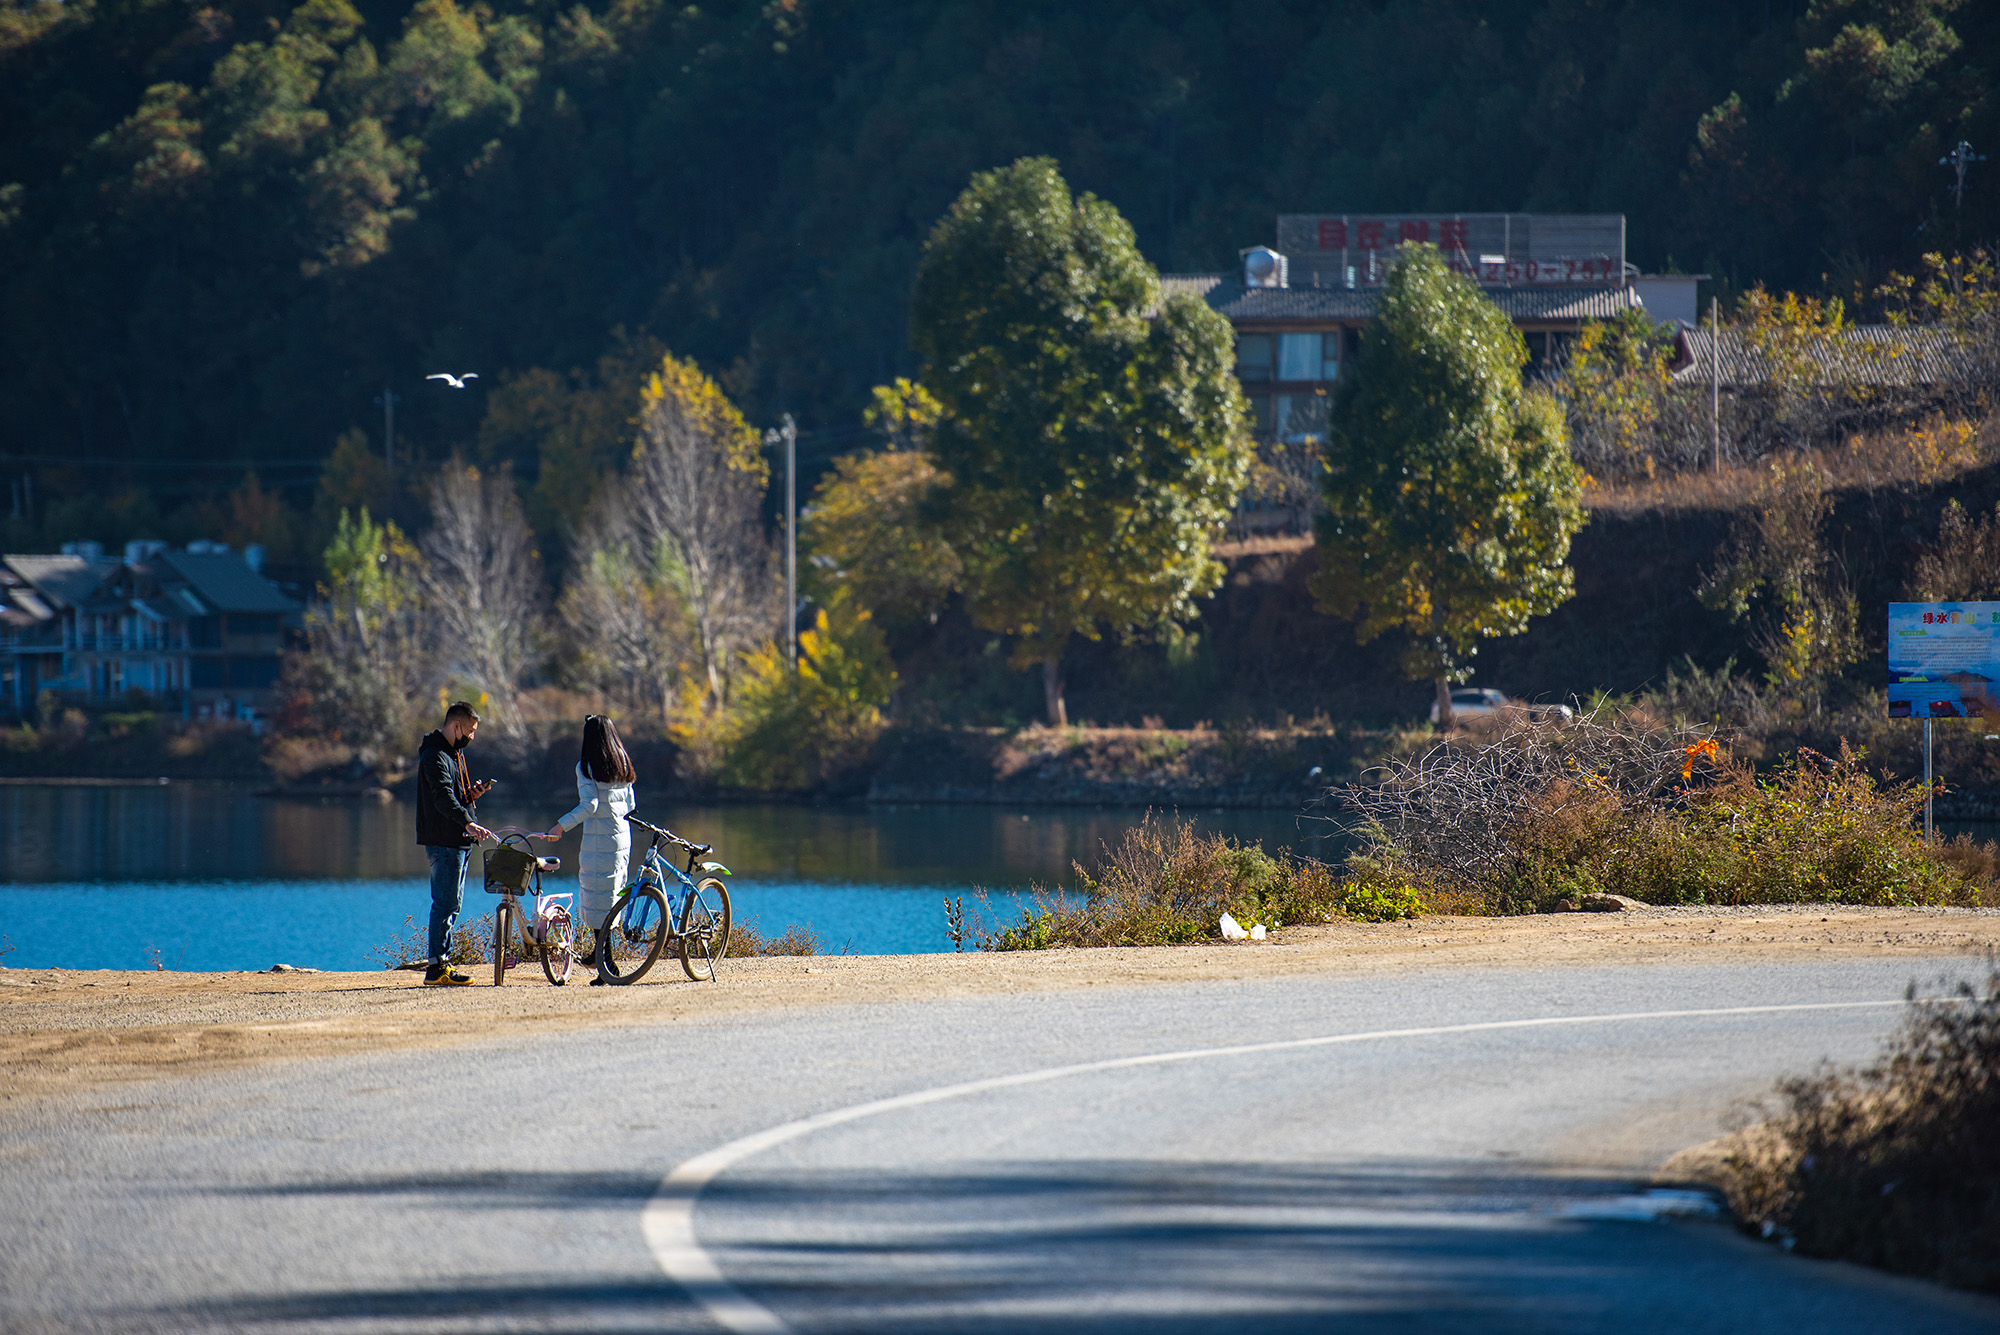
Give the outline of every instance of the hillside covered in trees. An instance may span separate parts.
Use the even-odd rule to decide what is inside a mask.
[[[310,503],[316,470],[345,434],[347,475],[381,449],[383,388],[396,394],[400,457],[513,463],[543,538],[559,546],[587,500],[576,483],[628,447],[637,380],[668,349],[711,372],[758,426],[794,412],[813,461],[868,442],[858,419],[870,387],[914,368],[905,324],[922,238],[972,173],[1040,152],[1130,218],[1145,256],[1165,271],[1223,268],[1284,209],[1602,210],[1628,214],[1632,257],[1646,268],[1712,272],[1727,291],[1755,283],[1849,293],[1927,250],[1976,245],[2000,230],[2000,167],[1974,166],[1957,208],[1938,160],[1958,139],[2000,149],[1992,53],[2000,48],[2000,8],[1942,0],[1781,0],[1743,7],[1573,0],[1113,4],[782,0],[708,5],[366,0],[43,0],[0,10],[0,469],[37,484],[33,522],[7,519],[9,544],[131,537],[171,515]],[[464,392],[421,378],[442,369],[481,376]],[[253,463],[264,491],[238,489]]]

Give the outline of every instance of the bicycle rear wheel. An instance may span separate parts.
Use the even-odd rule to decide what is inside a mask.
[[[598,935],[599,974],[608,982],[621,985],[636,982],[650,969],[665,947],[669,933],[669,920],[665,901],[658,891],[648,886],[630,889],[606,920]]]
[[[566,983],[575,957],[575,932],[568,910],[555,906],[548,915],[546,936],[540,947],[541,961],[545,976],[552,985],[562,986]]]
[[[732,919],[730,901],[726,885],[714,878],[707,878],[698,884],[687,909],[680,939],[680,957],[688,977],[696,981],[714,981],[716,963],[726,955]]]

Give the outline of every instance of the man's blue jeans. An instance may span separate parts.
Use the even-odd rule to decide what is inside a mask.
[[[432,903],[429,921],[429,963],[434,968],[440,965],[449,954],[451,938],[461,909],[470,849],[426,845],[429,858]]]

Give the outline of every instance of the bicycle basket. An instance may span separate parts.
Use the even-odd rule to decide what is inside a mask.
[[[487,893],[519,895],[526,892],[530,876],[536,865],[536,859],[529,852],[509,847],[500,847],[486,852],[484,859],[484,886]]]

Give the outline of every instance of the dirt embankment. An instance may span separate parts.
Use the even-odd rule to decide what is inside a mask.
[[[1285,930],[1263,944],[921,956],[781,957],[729,961],[719,984],[692,984],[667,964],[631,988],[549,987],[531,966],[513,973],[506,987],[422,988],[411,973],[225,974],[0,969],[0,1105],[125,1081],[301,1057],[450,1044],[495,1036],[643,1024],[758,1010],[1213,980],[1269,979],[1314,974],[1370,975],[1434,969],[1783,960],[1990,953],[2000,949],[2000,910],[1900,910],[1792,905],[1749,909],[1644,909],[1614,914],[1567,914],[1504,919],[1439,917],[1387,924],[1350,923]]]

